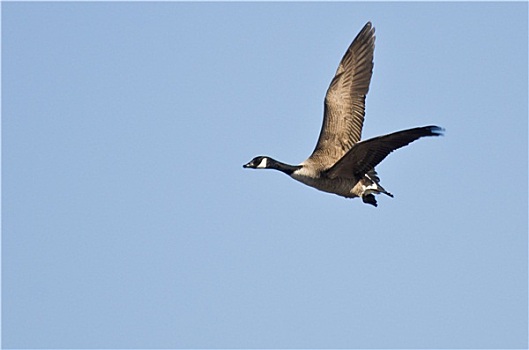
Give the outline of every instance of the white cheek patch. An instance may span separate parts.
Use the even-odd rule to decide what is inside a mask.
[[[266,168],[267,166],[267,158],[263,158],[259,164],[258,163],[257,168]]]

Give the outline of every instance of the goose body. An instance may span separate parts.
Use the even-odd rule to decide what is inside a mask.
[[[361,197],[364,203],[378,206],[374,194],[382,193],[394,197],[381,186],[375,167],[390,153],[422,137],[442,135],[443,129],[434,125],[409,129],[360,141],[365,112],[365,99],[368,92],[372,74],[375,36],[373,26],[368,22],[352,42],[342,59],[325,97],[323,125],[315,148],[310,157],[298,165],[285,164],[267,156],[258,156],[243,166],[244,168],[265,169],[273,169],[281,171],[296,180],[322,191],[336,194],[348,198]]]

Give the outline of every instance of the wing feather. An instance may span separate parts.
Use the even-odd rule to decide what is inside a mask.
[[[330,167],[337,161],[360,140],[365,112],[365,99],[368,92],[373,68],[373,61],[375,37],[375,30],[369,21],[352,42],[342,59],[327,91],[325,99],[323,124],[316,147],[312,154],[307,161],[313,161],[325,167]]]
[[[425,126],[401,131],[382,136],[377,137],[356,143],[339,161],[326,172],[326,175],[331,178],[343,177],[348,178],[362,176],[377,165],[392,152],[397,149],[401,148],[422,137],[429,136],[437,136],[442,135],[443,129],[436,126]]]

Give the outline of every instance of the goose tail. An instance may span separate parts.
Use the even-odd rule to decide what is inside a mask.
[[[380,179],[374,169],[372,169],[366,173],[364,178],[369,184],[366,186],[364,186],[364,192],[362,195],[362,199],[364,203],[372,205],[376,207],[377,206],[377,202],[374,194],[378,194],[382,193],[390,197],[395,197],[391,193],[385,190],[380,184]]]

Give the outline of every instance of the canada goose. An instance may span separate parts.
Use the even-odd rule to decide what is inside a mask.
[[[352,42],[342,59],[325,96],[323,125],[315,148],[310,157],[298,165],[288,165],[266,156],[258,156],[242,167],[246,168],[278,170],[303,183],[316,189],[349,198],[361,197],[364,203],[370,204],[376,207],[377,203],[374,194],[382,193],[394,197],[379,184],[380,180],[374,168],[390,153],[424,136],[440,136],[444,130],[437,126],[426,126],[409,129],[360,141],[365,111],[365,99],[368,92],[373,68],[375,28],[368,22]]]

